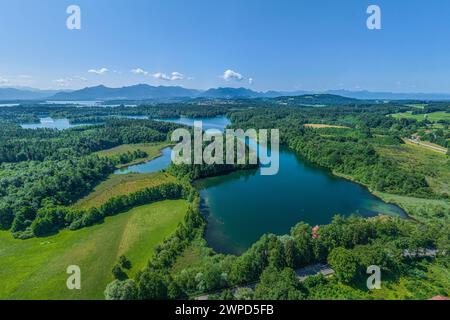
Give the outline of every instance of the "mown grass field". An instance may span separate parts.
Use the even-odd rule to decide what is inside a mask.
[[[119,175],[112,175],[106,180],[100,184],[88,195],[74,204],[74,207],[80,209],[88,209],[92,207],[98,207],[100,206],[113,197],[117,196],[130,194],[138,191],[142,189],[157,186],[169,182],[176,182],[175,178],[165,173],[157,173],[139,174],[129,173],[131,174]]]
[[[108,157],[112,157],[129,152],[132,152],[140,150],[145,152],[149,155],[145,158],[137,159],[132,162],[119,166],[122,167],[133,165],[147,161],[151,160],[161,155],[161,150],[170,144],[164,143],[142,143],[140,144],[127,144],[118,146],[114,148],[100,151],[95,153],[99,156]]]
[[[406,106],[419,109],[423,109],[428,105],[426,104],[406,104]]]
[[[11,233],[6,231],[0,232],[0,299],[104,299],[103,292],[107,284],[112,281],[111,269],[121,255],[126,255],[134,265],[128,275],[131,276],[144,267],[153,254],[155,246],[160,243],[176,229],[187,211],[188,203],[184,200],[168,200],[134,208],[126,213],[106,218],[103,224],[75,231],[63,231],[56,235],[44,238],[34,238],[27,240],[19,240],[12,238]],[[65,269],[70,265],[78,265],[81,269],[81,290],[67,290],[66,283],[68,276]]]
[[[349,129],[349,127],[336,125],[322,124],[305,124],[304,127],[317,129],[326,128],[344,129]]]
[[[444,195],[450,196],[450,157],[446,155],[429,150],[417,145],[409,144],[394,146],[378,146],[377,151],[383,156],[398,162],[400,166],[410,171],[414,171],[424,175],[431,188],[438,195],[438,199],[422,199],[410,197],[392,195],[381,193],[375,194],[384,200],[398,204],[413,216],[420,219],[441,218],[445,216],[450,219],[450,199]]]
[[[391,116],[398,119],[405,118],[411,119],[415,119],[419,121],[428,120],[434,122],[440,121],[441,120],[445,120],[450,121],[450,113],[442,112],[444,111],[438,111],[440,112],[435,112],[427,114],[413,114],[410,112],[408,112],[393,114]]]

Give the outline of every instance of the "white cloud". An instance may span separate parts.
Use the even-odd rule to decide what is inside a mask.
[[[2,85],[9,84],[9,80],[6,78],[0,76],[0,85]]]
[[[172,72],[172,73],[168,75],[165,73],[164,73],[159,72],[152,75],[153,77],[160,80],[173,81],[182,80],[186,78],[184,74],[177,72]]]
[[[241,81],[244,79],[243,75],[239,73],[229,69],[225,71],[222,77],[224,80],[228,81],[233,80],[237,81]]]
[[[58,79],[52,81],[57,85],[55,86],[62,87],[68,87],[69,85],[73,80],[72,78],[62,78]]]
[[[132,69],[130,72],[137,75],[148,75],[148,71],[146,71],[140,68],[135,68],[137,69]]]
[[[224,80],[228,82],[229,81],[237,81],[235,82],[247,81],[249,85],[252,85],[254,81],[255,80],[251,77],[247,77],[237,72],[230,69],[227,69],[229,70],[224,71],[223,75],[220,77]]]
[[[88,73],[92,73],[100,75],[102,75],[108,72],[109,70],[106,68],[102,68],[98,69],[92,69],[88,70]]]
[[[25,80],[29,79],[32,79],[32,76],[23,74],[21,75],[19,75],[18,78],[23,79],[27,79]]]
[[[181,80],[185,78],[186,77],[182,74],[178,72],[172,72],[171,76],[171,80],[173,81],[177,80]]]

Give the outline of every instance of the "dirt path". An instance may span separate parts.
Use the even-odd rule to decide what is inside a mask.
[[[413,143],[411,144],[419,145],[428,149],[445,154],[447,154],[447,149],[443,147],[434,146],[426,143],[421,142],[407,138],[406,138],[403,140],[407,143]]]

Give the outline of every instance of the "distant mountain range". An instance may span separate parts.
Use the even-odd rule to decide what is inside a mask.
[[[41,90],[30,88],[25,87],[21,88],[0,88],[0,100],[6,101],[9,100],[38,100],[47,98],[53,96],[61,91],[55,90]]]
[[[88,87],[80,90],[70,91],[42,90],[30,88],[0,88],[0,100],[4,101],[11,100],[32,100],[75,101],[98,100],[102,101],[115,100],[156,100],[163,101],[165,100],[187,98],[234,99],[265,98],[269,98],[320,94],[336,95],[353,99],[368,100],[450,100],[450,94],[406,93],[378,92],[362,91],[330,90],[323,92],[297,91],[290,92],[282,91],[275,91],[259,92],[244,88],[213,88],[205,91],[193,89],[189,89],[178,86],[153,86],[145,84],[139,84],[118,88],[112,88],[101,85],[93,87]]]
[[[352,98],[331,94],[303,94],[305,95],[292,96],[288,96],[272,98],[275,102],[281,105],[294,106],[299,105],[308,106],[331,105],[351,105],[362,104],[366,103],[366,100]]]
[[[450,100],[450,94],[428,93],[404,93],[382,92],[359,91],[337,90],[329,90],[325,93],[343,96],[357,99],[374,100]]]
[[[139,85],[117,88],[110,88],[102,85],[94,87],[90,87],[71,92],[60,92],[48,99],[55,100],[72,100],[76,101],[83,100],[142,100],[159,99],[183,97],[189,98],[198,96],[199,92],[198,90],[188,89],[176,86],[152,86],[144,84],[139,84]]]

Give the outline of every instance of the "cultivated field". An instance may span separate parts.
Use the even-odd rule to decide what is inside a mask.
[[[63,231],[56,235],[43,238],[34,238],[27,240],[18,240],[13,238],[10,232],[0,231],[0,259],[1,263],[0,274],[0,299],[104,299],[103,292],[107,284],[113,280],[111,270],[121,255],[127,255],[133,266],[128,276],[133,276],[136,272],[144,267],[153,254],[155,246],[160,243],[175,230],[184,217],[189,203],[183,200],[168,200],[134,208],[126,213],[106,218],[104,223],[75,231]],[[78,265],[81,269],[81,290],[68,290],[66,286],[67,275],[66,268],[70,265]]]
[[[450,121],[450,113],[446,113],[446,112],[441,111],[439,112],[435,112],[427,114],[413,114],[410,112],[408,112],[393,114],[391,116],[398,119],[405,118],[411,119],[415,119],[419,121],[428,120],[432,122],[436,122],[441,120],[445,120]]]

